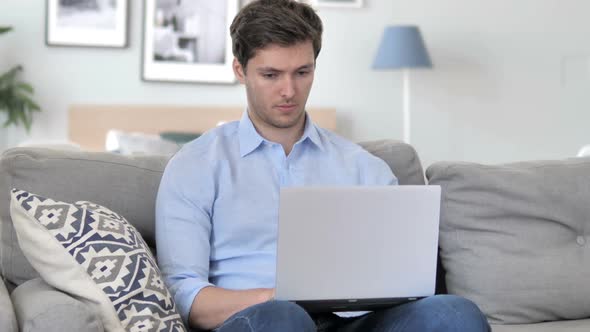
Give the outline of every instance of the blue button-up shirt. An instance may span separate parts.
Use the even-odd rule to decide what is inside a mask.
[[[184,146],[168,163],[161,181],[156,203],[156,230],[158,262],[166,283],[172,292],[180,314],[186,323],[193,300],[202,288],[212,285],[228,289],[275,288],[276,245],[278,220],[279,192],[281,187],[312,185],[397,185],[397,180],[386,163],[355,144],[314,125],[307,116],[303,135],[287,156],[280,144],[266,140],[257,131],[245,111],[242,119],[216,128]]]

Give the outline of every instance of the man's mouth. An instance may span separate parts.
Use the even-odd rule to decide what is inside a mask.
[[[297,104],[281,104],[276,106],[279,110],[284,111],[289,111],[294,110],[297,106]]]

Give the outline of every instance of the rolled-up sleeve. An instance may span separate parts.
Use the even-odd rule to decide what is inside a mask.
[[[181,151],[167,165],[159,187],[156,204],[156,240],[158,263],[166,283],[172,294],[180,315],[187,326],[191,306],[199,291],[205,287],[213,285],[208,281],[210,259],[211,209],[215,194],[214,189],[213,176],[209,166],[198,161]]]

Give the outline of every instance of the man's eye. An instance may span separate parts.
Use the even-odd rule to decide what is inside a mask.
[[[309,74],[309,71],[300,71],[299,70],[298,75],[303,76],[307,76],[305,75]]]
[[[262,74],[264,78],[271,79],[276,77],[277,75],[273,73],[264,73],[266,74]]]

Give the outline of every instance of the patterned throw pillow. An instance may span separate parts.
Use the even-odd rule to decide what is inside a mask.
[[[82,300],[98,312],[103,322],[106,331],[150,332],[155,331],[185,331],[181,318],[177,311],[171,295],[162,280],[160,272],[148,247],[137,230],[120,215],[104,207],[88,202],[83,201],[72,204],[61,202],[19,190],[12,189],[11,213],[19,244],[28,260],[46,282],[54,287]]]

